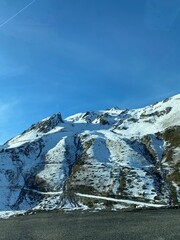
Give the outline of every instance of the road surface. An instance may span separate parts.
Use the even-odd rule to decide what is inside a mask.
[[[157,210],[122,211],[112,212],[108,211],[94,212],[74,212],[64,213],[57,211],[36,213],[35,215],[12,217],[7,220],[0,220],[0,240],[180,240],[180,209],[159,209]]]

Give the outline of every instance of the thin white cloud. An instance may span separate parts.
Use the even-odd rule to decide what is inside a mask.
[[[0,24],[0,28],[1,28],[5,25],[11,21],[16,17],[23,12],[37,0],[34,0],[32,1],[28,4],[13,15]]]

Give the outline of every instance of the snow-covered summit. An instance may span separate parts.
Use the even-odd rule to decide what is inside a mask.
[[[63,120],[60,113],[55,114],[33,125],[21,134],[7,142],[0,148],[0,210],[5,211],[17,210],[62,208],[87,207],[104,207],[108,199],[118,199],[118,203],[122,202],[122,207],[126,207],[134,205],[142,205],[142,203],[163,205],[172,204],[178,204],[180,200],[180,176],[179,172],[180,156],[180,94],[173,97],[140,109],[122,109],[115,107],[111,109],[76,114]],[[89,196],[96,196],[99,200],[92,200],[95,198]]]

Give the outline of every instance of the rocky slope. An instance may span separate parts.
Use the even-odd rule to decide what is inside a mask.
[[[147,206],[178,205],[180,200],[180,94],[161,102],[139,109],[129,110],[114,108],[103,111],[87,112],[74,115],[63,120],[60,113],[54,115],[35,124],[18,136],[5,143],[0,150],[0,211],[25,210],[31,209],[78,208],[94,207],[99,208],[119,208],[137,206]]]

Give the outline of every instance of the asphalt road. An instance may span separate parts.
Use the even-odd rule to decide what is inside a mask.
[[[7,220],[0,220],[0,240],[108,240],[174,240],[180,240],[180,209],[160,209],[158,210],[149,210],[131,211],[122,212],[124,211],[112,212],[84,212],[86,213],[77,212],[63,213],[56,211],[45,213],[38,213],[34,215],[13,217]]]

